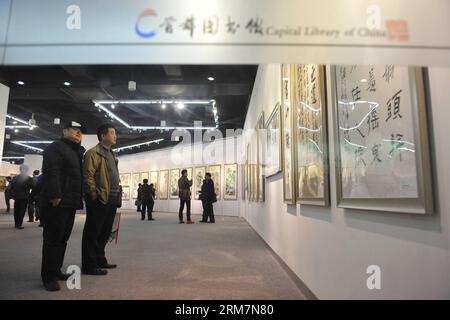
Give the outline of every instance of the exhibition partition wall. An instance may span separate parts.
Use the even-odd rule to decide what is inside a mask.
[[[318,298],[347,299],[448,298],[450,294],[450,200],[445,194],[449,187],[450,168],[448,163],[450,146],[448,125],[450,97],[450,68],[429,68],[421,69],[396,66],[324,66],[323,74],[309,65],[286,65],[292,74],[286,74],[284,65],[270,64],[259,67],[243,133],[258,126],[261,114],[270,115],[278,108],[294,111],[294,119],[288,123],[281,121],[282,139],[275,143],[282,152],[280,170],[264,178],[264,201],[241,200],[241,214],[255,230]],[[252,154],[254,135],[248,133],[242,143],[248,146],[245,157],[248,164],[256,159]],[[389,85],[383,77],[386,70],[395,72],[396,83],[391,77]],[[310,88],[312,74],[316,80],[317,88],[304,92],[303,87]],[[376,82],[376,91],[371,92],[371,74]],[[299,71],[310,75],[309,81],[304,81]],[[357,74],[357,82],[351,82],[351,73]],[[249,193],[252,194],[252,181],[248,181]],[[274,147],[267,138],[267,149]],[[281,111],[282,121],[289,117]],[[346,73],[346,81],[341,81],[342,73]],[[292,133],[288,132],[287,124],[291,124]],[[290,96],[283,91],[291,88]],[[342,90],[342,85],[347,85],[347,90]],[[275,167],[270,161],[268,167]],[[268,128],[274,127],[269,121]]]
[[[219,139],[209,143],[196,143],[182,147],[167,148],[159,150],[119,156],[119,169],[123,190],[123,209],[136,209],[135,203],[137,192],[137,184],[145,178],[156,185],[157,198],[155,202],[154,211],[177,213],[179,208],[177,182],[183,168],[188,170],[188,178],[193,179],[192,194],[192,214],[202,214],[202,205],[197,193],[206,172],[211,172],[215,187],[218,201],[214,205],[214,211],[215,215],[239,216],[239,204],[238,197],[241,191],[237,161],[239,152],[241,148],[241,136]]]

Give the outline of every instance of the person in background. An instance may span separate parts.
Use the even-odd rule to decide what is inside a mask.
[[[32,178],[28,176],[28,166],[24,165],[20,165],[20,174],[14,177],[11,183],[11,194],[14,201],[14,211],[15,229],[23,229],[23,226],[22,226],[25,213],[27,208],[30,192],[33,187],[33,182]]]
[[[11,194],[11,189],[12,185],[11,183],[12,179],[11,176],[7,176],[6,179],[6,180],[8,184],[4,192],[6,207],[6,213],[9,213],[10,211],[10,199],[12,199]]]
[[[76,209],[83,209],[82,194],[82,159],[85,149],[81,146],[82,134],[86,132],[85,128],[78,122],[72,121],[65,124],[63,128],[63,138],[52,143],[44,150],[42,169],[42,188],[40,201],[41,212],[45,211],[45,220],[43,232],[43,241],[41,275],[45,289],[49,291],[60,291],[60,286],[57,281],[67,280],[70,275],[61,271],[63,263],[68,240],[71,234],[75,219]]]
[[[108,263],[105,253],[105,248],[110,236],[120,197],[120,179],[118,169],[118,160],[112,150],[112,146],[116,144],[116,132],[114,127],[108,123],[98,126],[97,135],[99,142],[96,146],[88,150],[85,155],[83,165],[83,173],[85,188],[85,198],[87,210],[86,215],[86,220],[83,232],[82,241],[82,273],[92,275],[105,275],[108,273],[106,269],[114,269],[118,265]]]
[[[203,211],[203,216],[200,222],[207,223],[209,217],[209,223],[214,223],[215,219],[213,209],[213,204],[216,200],[216,198],[214,186],[214,182],[211,178],[211,174],[206,172],[205,176],[205,180],[204,180],[201,188],[200,199],[202,201]]]
[[[182,176],[181,176],[178,181],[179,195],[180,202],[179,215],[179,224],[184,223],[183,218],[184,203],[185,205],[186,203],[187,211],[186,213],[187,217],[187,224],[192,224],[195,222],[191,221],[191,192],[190,187],[192,186],[193,182],[192,180],[188,180],[187,174],[187,170],[183,168],[182,172]]]
[[[140,188],[138,192],[138,200],[142,201],[141,214],[141,220],[145,220],[145,215],[147,210],[148,214],[148,220],[154,220],[152,216],[153,207],[154,205],[154,201],[155,191],[153,187],[153,184],[149,185],[148,184],[148,179],[144,179],[143,184]]]
[[[138,201],[137,208],[137,212],[141,212],[141,209],[142,203]],[[137,191],[139,195],[139,190],[141,189],[142,185],[140,182],[138,185],[138,191]]]
[[[38,170],[34,170],[32,179],[33,181],[33,187],[30,194],[29,198],[28,207],[28,214],[29,218],[28,222],[34,222],[35,214],[36,216],[36,222],[39,218],[39,208],[38,204],[39,194],[37,189],[36,189],[38,177],[40,175],[40,171]]]

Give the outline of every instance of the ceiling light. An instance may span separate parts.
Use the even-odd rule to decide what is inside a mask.
[[[70,86],[71,84],[72,83],[65,81],[67,82],[64,82],[65,87],[66,86]]]
[[[15,129],[14,132],[17,133],[19,132],[19,129]]]
[[[22,81],[21,81],[16,82],[20,85],[24,85],[25,83]]]
[[[135,147],[139,147],[138,148],[144,145],[149,145],[153,143],[158,143],[165,140],[162,138],[160,139],[158,139],[145,142],[131,145],[127,146],[120,147],[112,150],[115,152],[119,152],[126,149],[130,149]]]
[[[54,124],[57,125],[61,124],[60,123],[60,119],[59,118],[55,118],[54,120]]]
[[[13,121],[13,124],[17,124],[17,121]]]
[[[183,102],[179,102],[177,105],[178,110],[179,109],[183,109],[185,106]]]
[[[136,82],[134,81],[129,81],[128,84],[128,90],[131,91],[136,91],[137,85],[136,87]]]
[[[111,109],[115,109],[115,105],[113,104],[111,104]]]
[[[39,152],[43,152],[44,150],[40,148],[34,147],[18,142],[11,142],[17,145],[18,145],[28,148],[26,149],[34,150]]]
[[[214,81],[215,79],[215,78],[210,76],[211,77],[206,78],[210,81]]]
[[[361,79],[360,82],[362,83],[366,83],[367,81],[367,79]]]
[[[161,107],[162,109],[166,109],[166,104],[162,104]]]

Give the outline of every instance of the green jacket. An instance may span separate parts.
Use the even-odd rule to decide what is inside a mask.
[[[83,175],[85,188],[85,192],[88,194],[95,191],[100,202],[104,204],[108,203],[110,189],[108,173],[106,156],[105,151],[99,143],[96,146],[90,149],[86,152],[84,156],[83,167]],[[115,158],[116,166],[118,165],[118,159],[114,157]]]

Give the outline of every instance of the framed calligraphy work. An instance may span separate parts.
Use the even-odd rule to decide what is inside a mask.
[[[296,199],[300,204],[317,205],[325,206],[329,205],[329,187],[328,178],[329,174],[328,157],[327,126],[327,107],[325,77],[325,67],[312,64],[305,65],[297,64],[293,66],[294,89],[292,94],[294,103],[293,109],[294,115],[295,146],[296,180]]]
[[[337,203],[339,207],[359,209],[420,214],[433,214],[433,202],[432,179],[430,163],[424,76],[425,70],[421,68],[388,65],[384,66],[371,66],[339,65],[332,68],[334,107],[334,120],[336,163]]]
[[[285,203],[291,204],[295,204],[295,186],[294,179],[295,175],[294,166],[294,161],[293,128],[293,126],[292,93],[291,95],[292,83],[292,66],[288,64],[281,64],[281,106],[282,128],[282,143],[283,187],[283,198]]]

